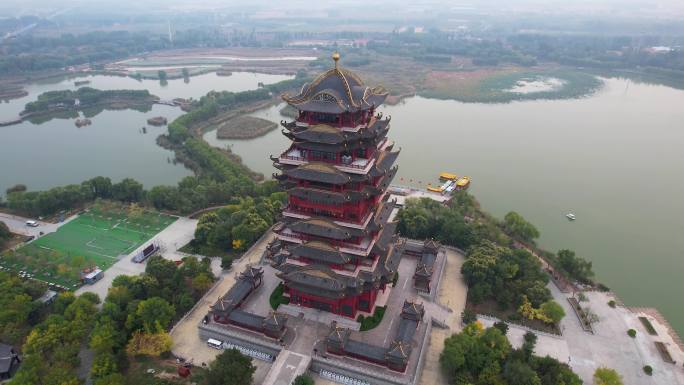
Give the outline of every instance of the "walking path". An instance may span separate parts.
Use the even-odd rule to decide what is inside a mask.
[[[437,311],[430,305],[426,306],[426,311],[437,320],[444,322],[448,329],[432,328],[427,352],[425,356],[424,365],[420,379],[416,384],[439,385],[448,385],[449,383],[442,371],[439,362],[439,357],[444,347],[444,340],[451,335],[459,332],[462,328],[460,320],[462,311],[465,307],[467,289],[460,271],[465,257],[454,249],[446,248],[446,264],[436,301],[452,311],[443,313]]]

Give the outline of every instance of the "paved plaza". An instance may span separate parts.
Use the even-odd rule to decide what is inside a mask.
[[[554,284],[549,284],[549,288],[557,302],[563,306],[567,316],[561,321],[562,337],[536,333],[538,338],[534,354],[542,356],[548,355],[570,365],[586,384],[593,384],[593,372],[600,367],[614,368],[623,378],[625,384],[646,385],[673,385],[684,384],[684,371],[681,367],[684,355],[668,335],[666,329],[652,320],[658,331],[658,336],[649,335],[638,319],[638,315],[627,308],[619,306],[612,308],[607,303],[615,298],[609,293],[597,292],[585,292],[588,301],[580,303],[583,308],[588,308],[598,316],[599,321],[593,324],[594,334],[583,331],[577,317],[567,301],[568,295],[561,293]],[[526,329],[509,323],[508,337],[514,347],[521,347]],[[655,346],[654,341],[664,341],[677,364],[670,364],[663,361]],[[644,373],[642,368],[646,365],[653,367],[653,375],[649,376]],[[631,338],[626,334],[629,329],[637,330],[637,338]],[[481,322],[488,327],[494,324],[493,320],[480,318]]]

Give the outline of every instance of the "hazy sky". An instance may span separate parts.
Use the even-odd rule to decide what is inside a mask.
[[[616,12],[631,14],[635,17],[642,13],[657,13],[665,16],[684,15],[684,0],[514,0],[480,0],[462,1],[412,0],[408,1],[388,0],[377,0],[371,3],[374,9],[386,5],[389,9],[400,10],[404,8],[437,9],[473,9],[485,11],[494,10],[505,10],[525,12],[567,13],[593,15],[610,15]],[[110,10],[145,10],[154,11],[174,9],[187,11],[192,9],[243,8],[247,10],[295,8],[308,9],[333,9],[339,7],[361,7],[370,5],[366,0],[290,0],[286,1],[260,0],[238,1],[210,0],[38,0],[1,0],[0,5],[0,13],[15,16],[48,12],[57,9],[70,8]]]

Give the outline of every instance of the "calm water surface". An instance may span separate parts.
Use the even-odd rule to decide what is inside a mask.
[[[614,290],[629,306],[654,306],[660,310],[680,333],[684,335],[684,310],[680,296],[684,289],[684,178],[684,128],[683,91],[657,85],[641,84],[622,79],[607,79],[605,88],[593,96],[583,99],[552,101],[529,101],[506,104],[471,104],[413,97],[396,106],[384,106],[381,111],[392,116],[390,136],[402,150],[398,163],[400,167],[395,183],[420,185],[435,181],[439,172],[452,172],[473,177],[471,191],[489,212],[501,217],[511,210],[518,211],[541,230],[540,246],[553,251],[566,247],[593,261],[598,278]],[[277,129],[263,137],[246,141],[217,140],[213,131],[204,137],[214,145],[229,146],[251,167],[267,175],[275,172],[267,154],[280,154],[289,142]],[[277,106],[254,114],[275,121],[282,119]],[[575,222],[568,222],[564,215],[572,210],[578,218]]]
[[[166,132],[166,127],[148,127],[145,120],[154,116],[165,116],[171,121],[182,113],[180,109],[156,104],[150,112],[143,113],[135,110],[105,111],[92,118],[92,125],[79,128],[75,127],[73,119],[55,119],[39,125],[28,122],[0,128],[0,164],[5,165],[0,175],[0,196],[9,187],[18,183],[26,184],[33,191],[71,183],[79,183],[85,179],[100,175],[111,177],[115,181],[130,176],[142,182],[147,188],[160,184],[174,184],[191,173],[181,165],[173,165],[173,153],[156,145],[156,136]],[[75,89],[74,80],[91,80],[90,87],[101,89],[149,89],[151,93],[166,99],[177,97],[197,98],[212,90],[242,91],[256,88],[259,81],[268,84],[291,78],[287,76],[247,73],[235,73],[227,78],[209,74],[192,77],[188,84],[182,79],[169,80],[167,85],[163,87],[156,81],[149,80],[140,82],[130,78],[103,76],[94,76],[32,84],[27,87],[29,96],[0,104],[0,120],[8,120],[16,116],[28,102],[36,99],[39,94],[52,90]],[[147,126],[147,133],[143,134],[141,130],[142,126]]]

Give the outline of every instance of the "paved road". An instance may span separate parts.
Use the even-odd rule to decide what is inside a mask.
[[[13,233],[38,237],[41,231],[45,234],[56,231],[61,224],[53,224],[36,220],[40,225],[37,227],[30,227],[26,225],[26,221],[32,219],[3,213],[0,213],[0,221],[4,222]]]

